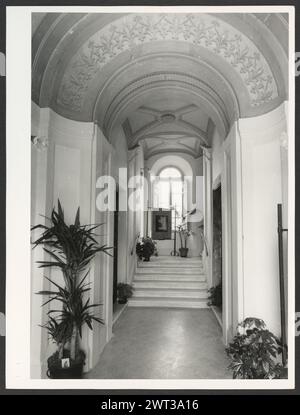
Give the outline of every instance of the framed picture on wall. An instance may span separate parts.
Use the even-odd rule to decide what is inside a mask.
[[[171,210],[160,210],[156,211],[152,211],[152,237],[154,240],[158,240],[171,239]]]

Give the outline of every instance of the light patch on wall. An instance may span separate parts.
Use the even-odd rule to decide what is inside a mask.
[[[80,204],[80,150],[78,149],[60,145],[55,145],[55,177],[54,181],[55,185],[54,192],[54,203],[56,203],[58,198],[60,199],[66,215],[69,220],[73,221],[77,209]]]
[[[6,59],[4,53],[0,52],[0,76],[6,76]]]
[[[5,336],[5,317],[4,313],[0,313],[0,336]]]

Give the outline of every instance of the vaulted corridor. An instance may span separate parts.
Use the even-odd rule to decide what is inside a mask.
[[[132,308],[128,307],[116,323],[113,330],[113,338],[106,346],[96,367],[86,375],[86,378],[95,379],[103,378],[108,379],[221,379],[230,378],[230,372],[226,370],[228,363],[224,350],[224,345],[222,341],[222,334],[214,315],[210,309],[142,308]]]
[[[230,378],[225,350],[237,333],[238,324],[249,318],[263,319],[270,330],[279,337],[283,331],[282,309],[289,304],[281,286],[288,285],[287,261],[285,257],[285,281],[278,276],[278,231],[277,205],[282,204],[283,228],[288,228],[288,124],[290,107],[288,70],[289,14],[273,13],[265,17],[258,13],[188,13],[181,10],[173,13],[165,12],[134,13],[33,13],[32,20],[31,225],[40,224],[42,230],[54,208],[62,203],[66,225],[78,223],[76,213],[80,207],[80,225],[102,224],[101,230],[93,235],[93,242],[110,250],[111,257],[98,250],[77,273],[71,268],[72,284],[85,270],[90,288],[83,292],[81,302],[90,306],[97,317],[84,322],[78,343],[85,357],[81,372],[89,379],[217,379]],[[57,282],[63,283],[65,269],[48,268],[46,280],[38,264],[48,259],[49,251],[37,248],[31,254],[31,378],[46,377],[49,356],[55,355],[57,338],[61,350],[70,343],[69,337],[62,341],[45,330],[53,304],[32,293],[49,293]],[[74,258],[86,258],[76,250]],[[39,228],[32,236],[37,239]],[[283,248],[288,252],[286,240]]]

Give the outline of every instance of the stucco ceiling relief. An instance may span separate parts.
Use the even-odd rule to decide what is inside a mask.
[[[195,105],[191,104],[192,105],[185,106],[172,111],[168,110],[161,111],[153,108],[142,106],[136,111],[140,112],[150,114],[154,116],[155,120],[145,125],[141,128],[133,133],[130,140],[129,145],[134,145],[148,133],[150,133],[152,129],[158,126],[165,124],[174,124],[178,127],[184,127],[193,132],[198,139],[202,142],[202,145],[207,146],[208,144],[206,138],[206,132],[201,130],[201,129],[193,124],[186,121],[183,118],[184,115],[198,110],[200,109]]]
[[[228,115],[223,101],[217,93],[211,88],[209,86],[193,76],[172,72],[160,72],[158,73],[151,73],[146,76],[142,77],[127,85],[117,93],[117,95],[113,97],[105,113],[103,124],[105,133],[109,136],[112,127],[120,115],[128,105],[131,102],[136,99],[136,97],[146,93],[157,90],[161,94],[163,88],[185,91],[191,94],[200,97],[213,107],[226,131],[229,125]],[[176,114],[174,114],[174,121],[179,121],[184,122],[181,116],[181,121]],[[153,112],[151,114],[154,118],[153,123],[158,123]],[[203,131],[199,130],[194,132],[201,136],[202,132]]]
[[[89,39],[72,58],[63,77],[57,100],[59,104],[75,111],[81,111],[84,101],[85,95],[93,79],[98,75],[100,70],[113,59],[123,52],[133,50],[138,46],[149,42],[173,40],[177,41],[188,42],[194,45],[203,47],[225,60],[242,79],[248,91],[251,105],[255,107],[270,101],[278,96],[277,87],[271,69],[255,44],[247,37],[232,26],[214,16],[199,14],[130,14],[106,26]]]

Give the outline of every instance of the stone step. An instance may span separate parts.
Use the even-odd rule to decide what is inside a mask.
[[[188,261],[190,260],[184,261],[174,261],[170,260],[160,261],[156,261],[150,260],[149,262],[143,261],[138,261],[138,267],[145,268],[168,267],[172,267],[193,268],[199,268],[203,267],[203,265],[201,261]]]
[[[177,281],[171,280],[173,281],[153,280],[148,280],[144,281],[134,280],[132,285],[136,289],[178,289],[195,290],[200,289],[207,290],[207,283],[205,282],[193,281]]]
[[[152,267],[137,267],[136,272],[136,274],[150,273],[153,274],[172,274],[177,275],[179,274],[184,275],[188,275],[192,274],[195,275],[199,274],[199,275],[204,273],[204,272],[203,268],[199,267],[190,268],[176,267],[156,267],[158,268]]]
[[[166,261],[171,261],[175,262],[175,261],[179,262],[186,261],[190,262],[197,261],[202,261],[202,258],[199,256],[189,257],[185,257],[166,255],[159,255],[157,256],[151,256],[150,261],[161,261],[159,262]]]
[[[151,289],[153,290],[147,289],[139,289],[134,291],[132,298],[142,297],[147,298],[164,298],[171,299],[169,298],[191,299],[207,299],[207,290],[185,290],[179,289],[175,290]]]
[[[199,268],[203,269],[203,265],[201,263],[188,265],[186,264],[178,263],[180,264],[162,263],[153,263],[145,262],[143,263],[138,263],[138,268],[172,268],[195,269],[193,268],[199,269]]]
[[[207,301],[206,299],[192,299],[182,298],[184,299],[176,298],[158,298],[160,297],[154,298],[147,298],[143,297],[137,298],[132,297],[129,301],[128,304],[129,307],[152,307],[175,308],[208,308]]]
[[[149,273],[143,273],[135,274],[134,279],[135,282],[140,281],[159,281],[163,282],[171,281],[176,282],[180,281],[187,282],[206,282],[206,278],[204,274],[188,274],[184,275],[180,274],[173,274],[155,273],[151,273],[147,272]]]
[[[187,258],[169,257],[152,257],[149,262],[139,261],[133,281],[134,293],[128,304],[133,307],[164,307],[187,308],[207,308],[207,301],[208,295],[206,277],[204,273],[203,265],[200,258]]]

